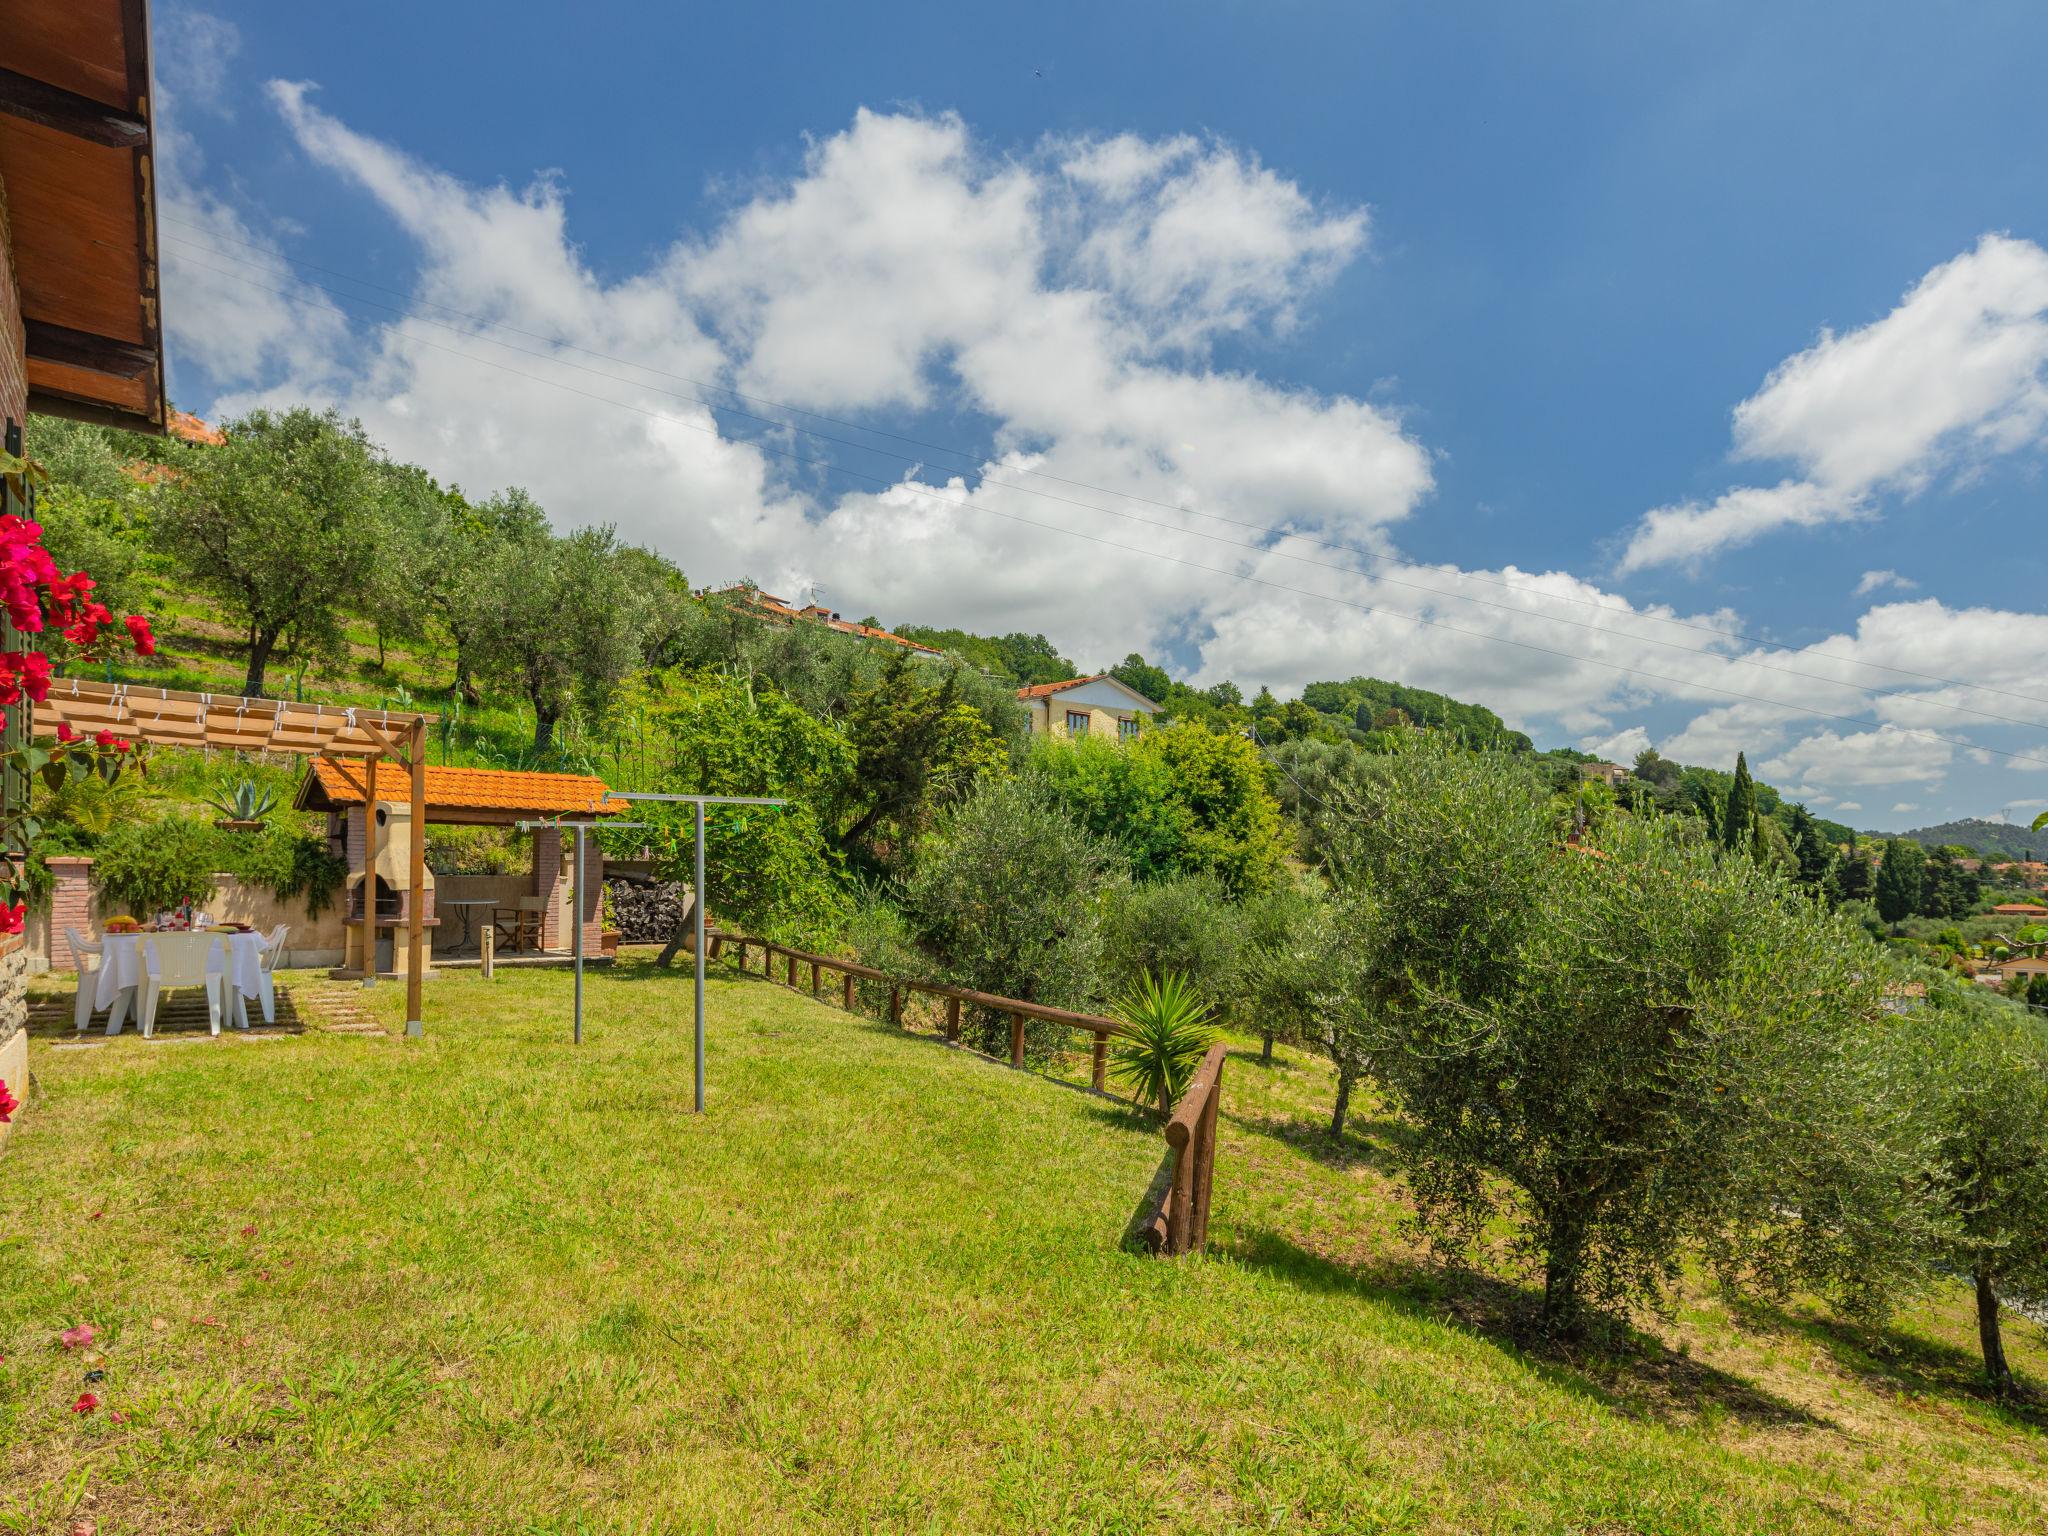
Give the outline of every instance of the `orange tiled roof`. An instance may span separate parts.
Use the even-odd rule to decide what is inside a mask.
[[[1029,686],[1018,690],[1017,698],[1026,699],[1043,697],[1090,683],[1100,681],[1109,675],[1105,673],[1091,676]]]
[[[594,776],[430,765],[426,772],[425,798],[428,809],[523,812],[557,815],[615,814],[629,809],[629,802],[609,797],[605,783]],[[364,760],[312,759],[312,774],[328,799],[338,804],[360,804],[364,801],[367,770]],[[405,769],[388,764],[379,772],[379,800],[402,798],[406,791]]]
[[[943,655],[939,649],[901,636],[882,628],[844,619],[838,613],[814,603],[799,609],[780,597],[753,589],[749,599],[753,607],[778,619],[790,620],[807,619],[818,621],[833,630],[860,638],[884,641],[915,652],[933,655]],[[728,588],[725,592],[742,592],[746,589]]]
[[[194,414],[174,409],[169,414],[166,426],[169,434],[187,441],[215,446],[225,445],[226,439],[225,434]]]

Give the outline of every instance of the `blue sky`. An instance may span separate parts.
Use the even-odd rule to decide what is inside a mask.
[[[2048,647],[2041,474],[2048,435],[2048,142],[2037,72],[2048,24],[2039,7],[1458,7],[1318,5],[710,8],[456,4],[344,8],[157,5],[173,394],[208,414],[308,398],[356,412],[382,441],[477,494],[525,483],[563,523],[613,521],[705,581],[747,576],[889,620],[1043,629],[1089,667],[1141,648],[1195,677],[1276,686],[1369,672],[1481,699],[1540,738],[1624,754],[1644,743],[1723,767],[1741,745],[1773,780],[1854,823],[1878,828],[2048,804]],[[705,409],[710,384],[776,402],[749,410],[870,446],[862,450]],[[965,455],[910,449],[861,429],[908,435]]]

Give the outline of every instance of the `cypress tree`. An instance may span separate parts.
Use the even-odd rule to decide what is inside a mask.
[[[1925,851],[1914,841],[1894,838],[1888,841],[1875,881],[1874,898],[1880,919],[1895,926],[1921,909],[1925,863]]]
[[[1756,808],[1756,795],[1744,754],[1739,752],[1733,780],[1720,819],[1720,830],[1723,846],[1731,850],[1741,849],[1752,840]]]

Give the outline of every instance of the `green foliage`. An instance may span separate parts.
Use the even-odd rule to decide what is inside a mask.
[[[898,626],[894,632],[908,639],[953,653],[986,672],[996,673],[1014,688],[1070,679],[1081,674],[1073,662],[1060,654],[1042,634],[1013,633],[999,637],[984,637],[961,630],[911,624]]]
[[[1929,1218],[1910,1192],[1914,1152],[1901,1095],[1869,1040],[1880,1011],[1878,969],[1856,931],[1746,859],[1728,859],[1665,819],[1613,821],[1595,849],[1561,848],[1527,779],[1499,760],[1423,748],[1397,755],[1356,804],[1355,837],[1339,870],[1342,888],[1329,1001],[1369,1052],[1373,1071],[1417,1129],[1401,1154],[1423,1226],[1439,1243],[1468,1244],[1487,1222],[1506,1216],[1545,1275],[1545,1322],[1565,1332],[1582,1326],[1585,1307],[1656,1304],[1696,1248],[1727,1284],[1778,1294],[1804,1283],[1868,1304],[1912,1268]]]
[[[1037,744],[1026,768],[1088,831],[1121,847],[1133,875],[1143,881],[1201,872],[1214,874],[1233,898],[1267,887],[1274,879],[1287,849],[1267,767],[1254,743],[1183,722],[1153,729],[1123,744],[1090,738],[1045,740]]]
[[[507,827],[451,825],[429,825],[426,830],[425,862],[436,875],[510,875],[527,873],[532,863],[531,834]]]
[[[193,818],[174,816],[155,821],[127,821],[114,828],[96,849],[93,873],[103,913],[114,907],[146,920],[157,912],[189,902],[202,903],[213,893],[221,861],[220,837],[210,825]]]
[[[780,691],[726,673],[673,671],[659,676],[647,706],[649,727],[655,738],[656,787],[678,793],[789,797],[788,807],[725,806],[706,809],[708,908],[729,924],[793,942],[817,945],[838,931],[848,911],[849,895],[820,810],[844,794],[856,757],[841,733],[811,716]],[[663,879],[694,880],[694,839],[690,807],[647,803],[634,817],[657,823],[648,829],[599,835],[607,846],[622,854],[645,844],[652,850]]]
[[[1109,1075],[1131,1088],[1139,1099],[1155,1103],[1162,1115],[1170,1115],[1216,1035],[1210,1025],[1211,1003],[1190,979],[1176,972],[1160,976],[1148,974],[1111,1004],[1110,1015],[1125,1027],[1126,1034],[1112,1038],[1109,1049]]]
[[[2012,1375],[2004,1354],[1999,1309],[2016,1304],[2036,1310],[2048,1305],[2048,1021],[1982,996],[1979,988],[1929,988],[1932,1003],[1901,1050],[1912,1050],[1921,1067],[1934,1141],[1931,1180],[1945,1202],[1949,1221],[1931,1255],[1939,1265],[1971,1276],[1977,1296],[1980,1343],[1988,1382],[2000,1393],[2012,1388]]]
[[[224,425],[225,446],[166,445],[173,473],[164,478],[153,517],[153,533],[189,577],[246,624],[249,649],[245,693],[263,694],[271,655],[287,633],[295,648],[328,653],[340,648],[343,607],[365,590],[373,568],[380,517],[379,454],[356,423],[302,407],[282,412],[259,410]]]
[[[185,902],[202,904],[211,897],[219,874],[228,874],[286,901],[304,897],[313,917],[325,909],[347,874],[344,863],[330,852],[325,839],[278,821],[257,832],[224,832],[197,818],[174,814],[157,820],[126,820],[117,825],[94,849],[93,877],[104,910],[116,907],[142,919]]]
[[[911,872],[901,886],[902,903],[918,941],[943,978],[990,993],[1066,1007],[1086,1007],[1096,994],[1101,952],[1100,899],[1115,881],[1121,861],[1114,847],[1091,835],[1038,780],[990,781],[945,815],[919,840]],[[992,1048],[1002,1045],[1003,1020],[976,1021],[982,1043]],[[1034,1047],[1050,1046],[1061,1039],[1057,1031],[1032,1031]]]
[[[1752,851],[1758,812],[1755,787],[1746,763],[1746,755],[1739,752],[1735,771],[1718,822],[1722,845],[1732,851]]]
[[[1146,662],[1142,655],[1132,652],[1117,666],[1110,669],[1108,674],[1156,703],[1165,703],[1172,689],[1172,680],[1164,669]]]
[[[845,733],[856,754],[854,772],[844,778],[838,842],[845,849],[858,848],[879,833],[891,837],[899,848],[939,811],[967,795],[983,776],[1007,774],[1009,756],[980,713],[961,697],[962,668],[948,667],[934,680],[927,665],[898,649],[889,659],[880,677],[854,694],[845,719]]]
[[[1322,886],[1319,881],[1282,881],[1268,891],[1248,899],[1239,909],[1241,949],[1229,1011],[1237,1028],[1261,1035],[1268,1061],[1276,1039],[1326,1047],[1326,1037],[1317,1032],[1319,1013],[1315,995],[1320,973],[1317,946],[1324,923]],[[1340,1097],[1348,1102],[1349,1082],[1340,1083]],[[1353,1080],[1363,1062],[1353,1062]],[[1341,1117],[1332,1134],[1342,1133]]]
[[[1496,713],[1480,705],[1465,703],[1442,694],[1368,677],[1355,677],[1347,682],[1315,682],[1304,687],[1301,701],[1315,711],[1350,723],[1357,731],[1371,731],[1388,711],[1398,711],[1406,721],[1425,728],[1445,730],[1470,745],[1527,752],[1533,745],[1526,735],[1509,729]]]
[[[1109,987],[1126,986],[1143,976],[1178,976],[1219,1008],[1235,990],[1241,941],[1240,917],[1216,876],[1201,873],[1153,882],[1133,883],[1111,891],[1104,904],[1102,974]]]
[[[1919,844],[1906,839],[1895,838],[1888,841],[1874,880],[1873,899],[1882,921],[1895,925],[1920,911],[1922,906],[1926,855]]]

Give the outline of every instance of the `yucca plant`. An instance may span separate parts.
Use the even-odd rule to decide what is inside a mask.
[[[261,822],[278,804],[275,789],[244,779],[231,791],[211,797],[208,803],[222,814],[225,819],[240,822]]]
[[[1162,1114],[1169,1115],[1215,1037],[1208,1006],[1190,979],[1176,971],[1159,978],[1150,974],[1113,1004],[1110,1013],[1128,1032],[1111,1040],[1110,1073],[1116,1080],[1129,1086],[1139,1098],[1156,1102]]]

